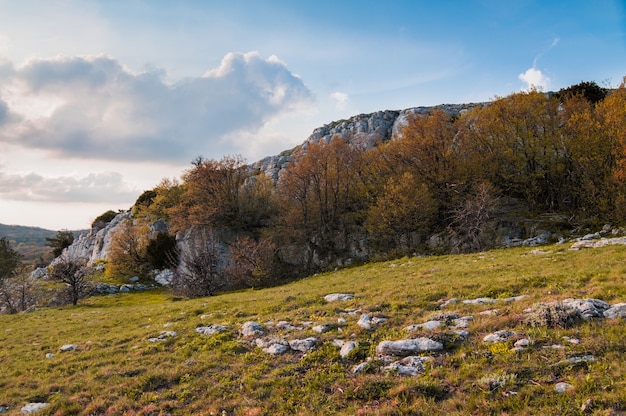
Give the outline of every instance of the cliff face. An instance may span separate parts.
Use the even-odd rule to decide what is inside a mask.
[[[332,138],[336,136],[343,138],[353,146],[364,149],[375,147],[377,143],[385,142],[400,137],[409,117],[416,114],[427,114],[439,109],[454,117],[477,106],[483,106],[487,103],[471,103],[467,104],[446,104],[430,107],[417,107],[401,110],[388,110],[365,114],[356,115],[345,120],[335,121],[315,129],[309,137],[302,144],[291,151],[284,152],[280,155],[267,157],[250,165],[251,169],[260,171],[277,181],[281,170],[287,166],[291,159],[291,154],[293,150],[301,148],[305,151],[310,143],[329,143]]]

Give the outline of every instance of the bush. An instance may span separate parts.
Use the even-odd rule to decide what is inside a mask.
[[[109,210],[99,216],[92,222],[91,227],[93,231],[98,231],[102,229],[118,215],[115,211]]]

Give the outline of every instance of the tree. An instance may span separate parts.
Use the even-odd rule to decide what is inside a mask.
[[[17,311],[26,309],[28,301],[26,301],[27,292],[26,281],[17,282],[16,278],[22,271],[22,256],[10,246],[9,242],[4,236],[0,240],[0,301],[6,310],[10,313],[16,313]]]
[[[181,250],[179,267],[175,270],[172,284],[172,288],[175,292],[188,297],[195,297],[212,296],[220,289],[225,286],[226,282],[222,273],[223,267],[221,263],[221,251],[220,244],[213,232],[207,229],[193,230],[191,237],[186,243],[186,248]]]
[[[66,284],[67,286],[70,299],[73,305],[77,305],[79,299],[86,295],[88,287],[88,277],[91,273],[91,269],[79,260],[73,258],[64,252],[49,268],[48,276],[51,280]]]
[[[399,178],[390,176],[382,194],[370,207],[366,227],[373,243],[380,251],[389,251],[393,249],[408,250],[415,247],[419,240],[420,234],[424,234],[429,231],[437,215],[437,205],[428,188],[423,182],[417,181],[411,173],[406,172]]]
[[[282,173],[278,184],[283,208],[279,222],[282,237],[289,235],[296,244],[309,246],[318,255],[324,257],[336,255],[345,249],[348,243],[348,237],[362,219],[358,216],[364,212],[362,189],[362,182],[358,175],[360,169],[361,151],[350,147],[343,138],[335,137],[328,143],[310,143],[295,154],[287,170]]]
[[[127,278],[146,274],[149,266],[146,251],[149,239],[149,228],[143,224],[133,224],[133,220],[127,219],[120,226],[115,229],[112,239],[109,251],[108,262],[105,271],[107,276],[113,278]]]
[[[249,237],[240,237],[230,247],[231,251],[230,264],[227,268],[226,272],[234,281],[241,282],[251,287],[258,287],[266,283],[271,279],[275,269],[276,246],[270,238],[266,238],[256,241]]]
[[[56,237],[46,237],[46,246],[52,247],[54,257],[58,257],[62,253],[64,249],[68,247],[73,243],[74,239],[74,235],[71,231],[65,230],[61,230],[57,232]]]

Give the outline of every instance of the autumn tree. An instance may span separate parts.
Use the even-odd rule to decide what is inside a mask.
[[[410,172],[405,172],[401,177],[389,177],[383,192],[369,208],[366,227],[370,235],[371,242],[380,251],[388,251],[396,249],[402,251],[409,250],[415,247],[420,241],[424,234],[428,232],[436,219],[437,213],[437,204],[426,185],[416,179]]]
[[[149,266],[146,252],[146,248],[149,242],[150,231],[146,225],[140,223],[134,224],[131,219],[126,219],[120,226],[115,229],[112,239],[109,251],[108,260],[105,271],[108,277],[117,278],[127,278],[135,276],[143,276],[148,272]]]
[[[230,263],[225,272],[235,281],[250,287],[258,287],[268,283],[273,279],[276,268],[276,253],[277,249],[276,245],[271,238],[263,238],[258,241],[246,236],[242,236],[235,241],[230,247]]]
[[[359,219],[359,214],[362,210],[360,194],[361,182],[358,176],[360,160],[360,151],[352,148],[341,138],[335,137],[328,144],[310,142],[295,154],[288,168],[281,175],[278,186],[281,194],[283,211],[279,222],[282,235],[289,235],[299,244],[307,245],[322,257],[336,254],[346,249],[348,235],[352,232]]]

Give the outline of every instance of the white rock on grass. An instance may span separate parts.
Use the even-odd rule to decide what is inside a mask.
[[[280,342],[276,342],[263,349],[263,352],[273,355],[280,355],[285,353],[289,351],[290,347],[285,343]]]
[[[387,321],[387,318],[379,317],[371,317],[370,315],[366,314],[362,314],[360,318],[357,323],[358,326],[364,329],[368,330],[373,328],[374,327]]]
[[[33,414],[43,410],[49,407],[49,403],[39,403],[33,402],[35,403],[29,403],[21,408],[21,413],[26,414]]]
[[[609,309],[605,310],[603,314],[605,318],[609,319],[626,318],[626,303],[619,303],[617,304],[611,305]]]
[[[424,363],[433,358],[430,357],[410,356],[382,368],[386,371],[390,371],[397,372],[398,375],[407,376],[415,376],[424,372],[425,370]]]
[[[313,331],[319,333],[324,333],[330,331],[332,328],[332,326],[328,325],[317,325],[312,328]]]
[[[245,338],[251,337],[260,336],[264,334],[266,330],[261,324],[252,321],[248,321],[243,324],[241,329],[241,333]]]
[[[290,348],[295,351],[306,352],[311,350],[315,348],[318,342],[318,338],[310,337],[305,339],[296,339],[288,342]]]
[[[610,305],[604,301],[599,299],[566,299],[560,302],[555,302],[555,304],[561,304],[566,308],[578,310],[584,319],[599,318],[604,317],[604,312],[610,309]]]
[[[354,295],[352,294],[340,293],[332,293],[334,294],[329,294],[325,296],[324,297],[325,301],[329,302],[342,301],[346,301],[354,299]]]
[[[67,352],[75,350],[78,346],[75,344],[65,344],[58,349],[63,352]]]
[[[348,356],[353,350],[357,348],[358,344],[356,342],[352,341],[348,341],[343,343],[340,350],[340,354],[341,358],[344,358]]]
[[[151,338],[148,339],[148,342],[152,342],[153,343],[165,341],[168,338],[177,336],[177,333],[174,331],[162,331],[159,336]]]
[[[495,343],[500,342],[504,342],[517,335],[515,332],[507,330],[501,330],[493,333],[489,334],[483,338],[483,342],[490,342]]]
[[[558,393],[565,393],[570,390],[571,390],[575,387],[574,386],[568,383],[562,382],[560,382],[555,385],[555,391]]]
[[[195,328],[195,331],[200,334],[205,335],[212,335],[221,332],[225,331],[229,328],[228,327],[221,325],[210,325],[212,326],[207,326],[199,327]]]
[[[376,348],[376,352],[378,355],[409,356],[420,352],[431,351],[443,350],[443,344],[426,337],[419,337],[421,338],[392,341],[383,341],[378,344]]]

